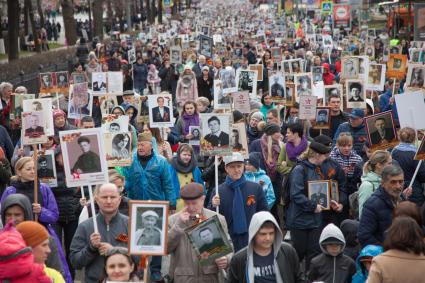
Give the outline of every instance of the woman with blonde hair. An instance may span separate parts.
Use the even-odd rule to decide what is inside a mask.
[[[413,175],[420,161],[414,159],[417,149],[415,145],[416,134],[414,128],[405,127],[400,130],[399,133],[400,144],[393,149],[391,153],[392,158],[398,162],[404,173],[405,183],[406,187],[409,185],[413,177]],[[421,163],[417,174],[415,180],[412,185],[412,194],[409,198],[409,201],[414,202],[417,206],[421,206],[425,203],[424,189],[421,184],[425,182],[425,164]]]
[[[369,159],[365,164],[363,168],[363,174],[361,178],[362,182],[358,190],[359,192],[359,217],[361,218],[363,206],[367,200],[372,194],[380,186],[381,180],[381,175],[383,170],[385,166],[392,164],[392,160],[391,155],[388,151],[382,150],[378,150],[373,152]]]

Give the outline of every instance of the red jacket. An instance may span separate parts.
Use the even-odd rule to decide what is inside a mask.
[[[328,63],[324,63],[323,66],[323,71],[324,69],[323,75],[323,79],[324,85],[332,85],[334,80],[335,80],[335,76],[330,71],[330,67]]]

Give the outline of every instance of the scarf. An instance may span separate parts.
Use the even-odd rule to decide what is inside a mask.
[[[417,150],[414,144],[406,143],[401,143],[394,148],[394,149],[406,152],[407,151],[414,152],[418,151]]]
[[[244,208],[245,206],[241,190],[246,183],[247,182],[243,174],[242,177],[235,181],[228,176],[227,176],[225,180],[225,184],[231,188],[234,192],[233,204],[232,209],[232,218],[233,220],[232,225],[232,229],[234,234],[239,235],[244,234],[248,232],[248,226]]]
[[[276,166],[277,162],[280,152],[280,145],[276,142],[272,141],[271,148],[271,156],[269,156],[268,136],[264,134],[261,138],[260,143],[261,141],[261,147],[262,153],[265,163],[266,170],[267,174],[273,182],[276,178]]]
[[[196,156],[192,155],[192,156],[191,160],[189,164],[185,164],[180,158],[179,153],[181,152],[178,152],[176,156],[172,158],[172,166],[176,171],[180,173],[187,174],[193,171],[197,165]]]
[[[200,124],[199,118],[199,114],[196,113],[192,115],[188,115],[187,113],[183,113],[182,116],[184,128],[183,126],[183,134],[185,135],[189,134],[189,127],[192,126],[199,126]]]
[[[306,149],[308,144],[307,139],[304,135],[301,139],[301,143],[299,145],[295,147],[293,143],[290,142],[286,143],[286,150],[289,160],[294,161],[295,161],[298,156]]]
[[[10,183],[12,184],[10,185],[16,189],[16,193],[22,194],[28,197],[32,205],[33,202],[34,204],[34,181],[24,182],[18,181]],[[38,197],[38,203],[43,207],[44,207],[44,203],[42,194],[40,188],[40,183],[38,183],[38,191],[37,189]]]

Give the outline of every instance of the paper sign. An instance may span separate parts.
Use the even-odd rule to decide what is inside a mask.
[[[299,112],[299,119],[306,120],[310,120],[315,119],[316,115],[317,97],[315,96],[304,96],[304,95],[299,97],[299,103],[300,107]]]
[[[397,108],[400,125],[400,128],[406,127],[410,127],[417,130],[425,129],[425,108],[424,97],[421,90],[415,92],[409,93],[399,94],[395,95],[396,106]]]

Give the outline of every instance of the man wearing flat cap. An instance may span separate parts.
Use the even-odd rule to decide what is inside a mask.
[[[300,262],[305,258],[306,266],[306,271],[309,270],[309,265],[312,258],[320,253],[319,240],[320,234],[323,227],[332,222],[339,226],[340,222],[344,217],[348,200],[345,187],[345,177],[344,172],[337,162],[329,158],[329,154],[331,150],[332,140],[327,136],[323,135],[319,135],[310,143],[306,158],[296,165],[289,176],[290,200],[286,213],[286,228],[291,231],[291,238],[293,241],[293,245],[297,252]],[[339,203],[334,200],[329,201],[330,211],[324,211],[326,203],[323,200],[323,205],[317,202],[317,199],[309,199],[308,195],[308,191],[312,189],[310,181],[322,181],[324,180],[333,180],[338,182],[339,190]]]
[[[260,185],[253,182],[247,181],[244,175],[244,157],[238,152],[233,152],[233,154],[224,157],[225,169],[227,176],[224,183],[218,187],[218,196],[213,191],[211,200],[209,204],[209,208],[214,208],[219,206],[219,212],[224,216],[229,227],[229,231],[235,250],[238,251],[248,245],[248,226],[253,215],[259,211],[268,210],[264,191]]]
[[[156,226],[159,217],[157,213],[153,210],[149,210],[144,212],[141,216],[142,218],[143,228],[137,230],[136,232],[137,246],[144,246],[161,245],[161,232]]]
[[[168,251],[171,255],[171,259],[169,271],[170,278],[174,279],[174,283],[201,282],[219,282],[219,278],[221,274],[218,269],[225,269],[230,261],[232,254],[218,258],[210,264],[200,266],[199,258],[193,248],[187,235],[184,231],[187,228],[197,224],[217,214],[215,212],[203,207],[205,198],[203,185],[196,183],[190,183],[181,188],[180,195],[184,203],[183,209],[179,212],[169,217],[168,242]],[[222,215],[218,214],[219,220],[225,234],[228,235],[227,223],[225,219]],[[201,253],[201,258],[207,258],[210,254],[205,251]],[[200,231],[206,235],[202,236],[209,241],[207,233]],[[181,270],[188,270],[183,274],[180,273]]]

